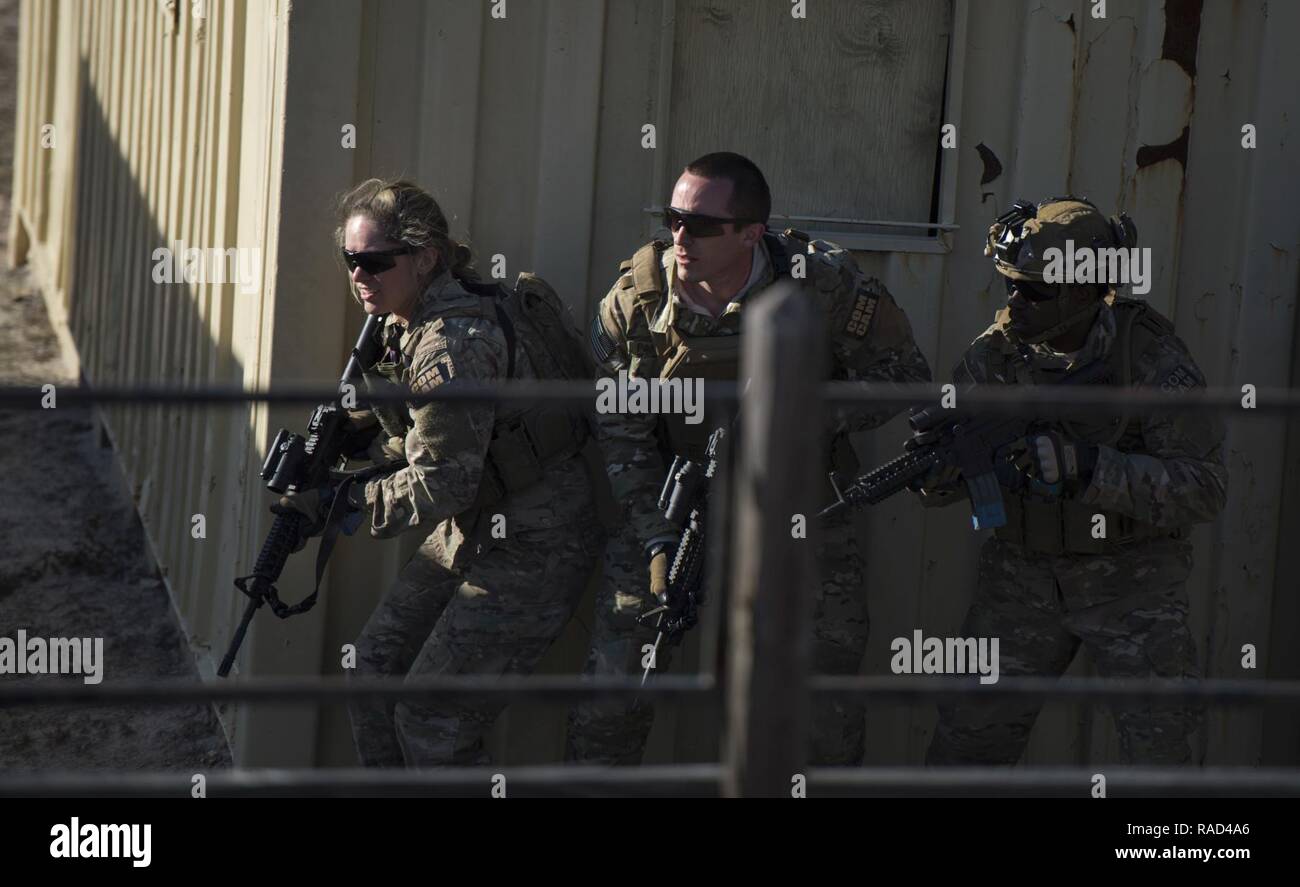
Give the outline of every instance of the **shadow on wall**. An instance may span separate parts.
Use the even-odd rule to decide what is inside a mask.
[[[68,328],[78,349],[84,381],[91,385],[245,386],[269,374],[247,363],[271,352],[256,339],[270,310],[260,301],[260,283],[269,277],[259,260],[248,278],[247,252],[224,258],[203,251],[200,282],[184,282],[189,256],[175,250],[237,241],[233,211],[224,233],[212,231],[218,219],[209,195],[218,185],[204,174],[203,157],[185,156],[163,139],[160,155],[139,157],[136,172],[118,144],[83,60],[78,72],[80,97],[67,300]],[[248,573],[270,525],[270,497],[257,475],[270,437],[279,426],[304,431],[310,406],[271,407],[263,425],[254,406],[114,405],[101,408],[99,416],[201,673],[210,679],[246,601],[234,588],[234,577]],[[420,540],[414,532],[397,544],[365,538],[363,533],[338,546],[322,592],[322,603],[310,614],[281,621],[263,607],[240,654],[243,674],[340,674],[338,649],[354,639],[383,590]],[[355,765],[345,706],[329,705],[222,707],[222,721],[243,764]],[[491,737],[491,749],[499,762],[515,764],[562,760],[567,707],[519,704],[506,710]],[[579,673],[587,650],[593,580],[579,612],[538,668],[540,672]],[[297,601],[313,587],[315,543],[291,559],[279,587],[285,601]],[[339,306],[348,327],[336,366],[320,365],[316,382],[332,386],[362,319],[350,302]],[[671,758],[671,735],[658,739],[659,758]],[[659,733],[671,734],[674,722],[669,712]],[[203,538],[195,538],[198,515],[203,517]],[[184,125],[193,125],[194,108],[187,108]],[[237,144],[228,167],[239,169]]]
[[[179,169],[167,163],[167,144],[161,145],[160,155],[139,157],[140,182],[116,143],[83,60],[77,73],[80,96],[75,165],[74,223],[68,248],[72,251],[67,292],[68,327],[77,346],[85,382],[94,385],[243,385],[245,369],[232,353],[234,300],[240,297],[237,286],[156,281],[157,250],[189,238],[167,235],[159,226],[187,232],[206,225],[212,215],[196,173],[199,158],[174,156]],[[231,581],[244,535],[241,501],[254,432],[250,407],[187,408],[183,405],[105,405],[99,413],[191,644],[203,645],[229,619]],[[196,538],[195,515],[201,515],[205,538]],[[156,195],[152,206],[145,193]]]

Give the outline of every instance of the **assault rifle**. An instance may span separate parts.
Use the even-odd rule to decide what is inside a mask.
[[[273,442],[259,474],[273,494],[329,488],[331,493],[316,562],[316,586],[312,593],[295,605],[284,604],[275,586],[290,555],[301,548],[311,533],[313,520],[297,512],[277,514],[250,575],[235,579],[236,588],[250,599],[216,674],[227,677],[256,610],[269,603],[275,615],[282,619],[308,611],[315,605],[323,570],[348,513],[347,494],[351,485],[405,466],[403,459],[352,472],[345,471],[347,460],[363,453],[376,432],[355,430],[340,402],[334,401],[316,406],[309,418],[305,437],[281,427]],[[377,333],[385,315],[369,315],[347,362],[340,384],[347,383],[378,360],[379,339]]]
[[[654,618],[657,634],[650,662],[642,676],[642,686],[646,682],[662,642],[678,643],[686,631],[698,624],[698,608],[704,600],[705,528],[711,482],[718,469],[720,451],[727,434],[726,426],[718,428],[710,435],[702,461],[694,461],[677,455],[668,473],[658,504],[667,519],[683,528],[668,576],[668,589],[660,605],[640,615],[637,620],[645,624]]]
[[[819,517],[826,518],[846,508],[877,504],[906,488],[916,488],[932,470],[947,466],[958,470],[969,494],[974,530],[1005,526],[1007,518],[999,481],[1021,476],[1004,460],[1007,449],[1043,423],[1041,418],[998,415],[981,416],[936,405],[913,412],[908,419],[915,435],[908,441],[905,453],[859,477],[840,492],[838,500],[820,512]],[[1104,361],[1097,361],[1066,373],[1055,385],[1085,385],[1104,381],[1110,370]],[[1030,485],[1041,492],[1058,492],[1040,481]]]

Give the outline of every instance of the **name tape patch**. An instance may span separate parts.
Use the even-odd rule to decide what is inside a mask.
[[[857,289],[855,301],[845,326],[845,332],[859,338],[865,337],[878,304],[879,294],[871,289],[868,282],[863,282]]]
[[[451,380],[454,376],[454,371],[450,360],[444,357],[423,370],[411,383],[411,389],[416,392],[428,391]]]
[[[1188,391],[1197,387],[1197,380],[1190,370],[1180,365],[1173,370],[1161,385],[1161,390],[1166,392],[1179,390]]]

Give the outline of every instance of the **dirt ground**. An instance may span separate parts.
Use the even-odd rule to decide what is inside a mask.
[[[19,628],[30,637],[103,637],[104,643],[103,683],[159,677],[199,677],[131,503],[120,493],[110,450],[100,448],[89,411],[61,406],[51,410],[0,411],[0,637],[15,638]],[[229,746],[210,706],[92,707],[21,706],[0,711],[0,769],[206,769],[231,765]],[[0,263],[0,385],[76,384],[64,371],[44,304],[22,268],[12,272]],[[18,0],[0,0],[0,255],[7,254],[17,51]],[[81,676],[0,676],[0,681],[82,681]]]

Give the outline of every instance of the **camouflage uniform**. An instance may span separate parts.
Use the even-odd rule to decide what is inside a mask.
[[[1092,416],[1053,424],[1054,431],[1100,446],[1091,479],[1081,491],[1056,500],[1022,496],[1004,488],[1009,520],[981,549],[977,590],[962,629],[962,637],[1000,637],[1000,675],[1060,676],[1082,644],[1093,654],[1100,675],[1110,678],[1198,677],[1195,645],[1188,629],[1186,581],[1193,561],[1187,526],[1214,519],[1225,501],[1227,477],[1222,455],[1223,425],[1214,413],[1155,411],[1135,417]],[[970,347],[952,375],[959,387],[980,384],[1040,384],[1066,369],[1101,360],[1121,369],[1111,375],[1116,384],[1165,390],[1203,388],[1206,381],[1170,322],[1139,301],[1119,299],[1103,303],[1081,351],[1064,356],[1044,344],[1016,345],[1006,310]],[[940,721],[926,760],[932,764],[1013,764],[1020,758],[1038,714],[1039,702],[1012,699],[996,702],[963,702],[940,706]],[[1190,761],[1189,734],[1195,730],[1201,713],[1192,707],[1128,705],[1114,707],[1124,762],[1176,764]],[[954,489],[928,494],[929,504],[945,504],[962,498]],[[1106,516],[1107,539],[1092,539],[1093,515]]]
[[[666,372],[660,345],[665,337],[733,337],[739,332],[745,304],[775,279],[774,268],[783,268],[794,253],[806,253],[806,288],[818,298],[828,317],[834,379],[914,382],[930,380],[929,367],[914,342],[906,315],[877,281],[865,281],[847,251],[821,241],[807,242],[787,234],[769,234],[756,248],[750,283],[717,318],[691,310],[676,291],[674,255],[664,244],[657,268],[629,260],[621,277],[600,304],[591,332],[599,373],[613,378],[623,369],[632,377],[655,378]],[[646,550],[657,541],[677,541],[681,532],[658,511],[657,502],[666,474],[664,455],[672,446],[660,416],[641,414],[606,414],[597,416],[597,429],[615,498],[624,506],[624,523],[606,548],[586,673],[600,675],[641,674],[642,645],[653,644],[655,632],[635,621],[649,600]],[[824,529],[817,555],[824,577],[816,592],[813,669],[820,673],[857,673],[866,648],[868,621],[864,593],[864,565],[849,519]],[[572,761],[637,764],[654,718],[651,704],[627,702],[582,703],[570,715],[567,757]],[[812,756],[820,763],[855,763],[863,754],[864,707],[850,702],[815,705]],[[856,466],[846,433],[872,428],[888,420],[897,409],[841,409],[827,421],[833,466],[847,474]],[[661,646],[655,670],[662,672],[670,662],[670,650]]]
[[[509,481],[500,449],[529,413],[507,404],[438,402],[398,410],[374,408],[390,440],[403,429],[407,469],[366,484],[365,499],[373,536],[386,538],[409,530],[429,533],[367,622],[357,642],[357,677],[529,673],[572,615],[596,559],[601,530],[595,522],[590,480],[577,441],[548,453],[538,453],[539,475],[523,483]],[[408,329],[390,315],[383,333],[388,352],[366,381],[382,385],[375,375],[421,392],[462,379],[480,381],[505,379],[510,364],[506,337],[489,302],[444,273],[424,291]],[[370,767],[486,764],[482,739],[503,706],[494,700],[358,700],[349,706],[360,761]],[[537,370],[522,344],[515,343],[514,378],[538,378]],[[494,538],[494,527],[504,529],[504,538]]]

